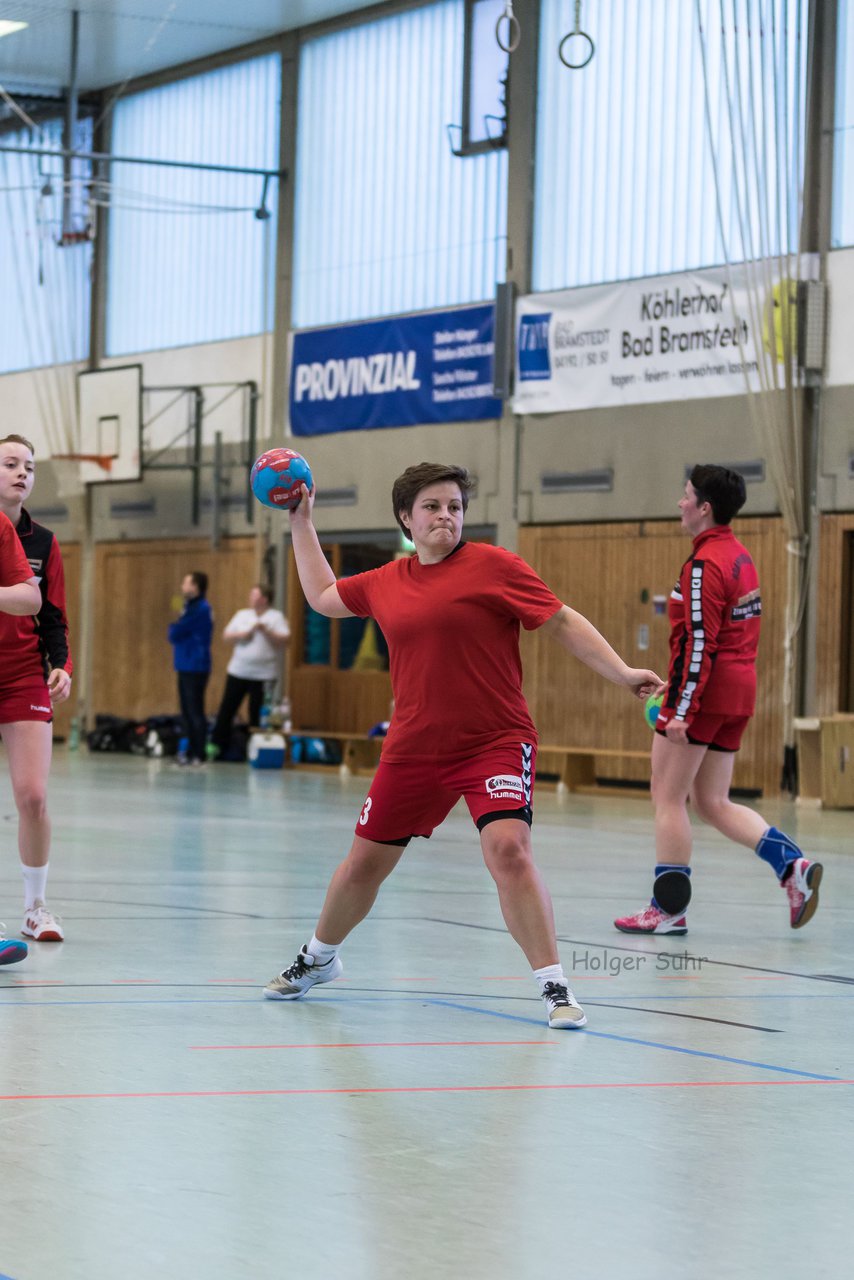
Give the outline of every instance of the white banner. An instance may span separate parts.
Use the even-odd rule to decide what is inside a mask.
[[[513,408],[516,413],[543,413],[650,402],[739,395],[746,393],[745,368],[752,389],[759,390],[758,359],[783,359],[779,275],[768,274],[768,286],[754,323],[744,269],[738,268],[699,271],[520,297],[516,309],[516,378]],[[794,324],[795,306],[788,309],[789,322]],[[788,281],[794,304],[796,281]]]

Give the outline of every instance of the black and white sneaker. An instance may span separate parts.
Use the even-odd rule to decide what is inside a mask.
[[[320,965],[304,944],[293,964],[272,979],[263,989],[264,998],[287,1000],[297,999],[303,996],[315,985],[332,981],[339,977],[343,971],[343,965],[337,954],[325,964]]]
[[[547,1009],[549,1027],[557,1029],[578,1029],[584,1027],[587,1023],[586,1015],[568,987],[561,983],[550,981],[544,985],[542,994]]]

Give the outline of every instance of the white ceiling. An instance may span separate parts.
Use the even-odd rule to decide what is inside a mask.
[[[71,51],[72,10],[80,12],[79,39],[78,90],[84,92],[114,85],[279,33],[367,7],[368,0],[0,0],[0,20],[26,21],[29,27],[0,39],[0,85],[11,91],[25,89],[47,92],[59,90],[68,83]]]

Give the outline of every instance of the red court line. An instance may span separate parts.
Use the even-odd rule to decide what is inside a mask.
[[[448,1047],[525,1046],[532,1045],[544,1047],[554,1047],[558,1043],[553,1040],[495,1040],[497,1041],[419,1042],[349,1042],[262,1044],[250,1045],[193,1045],[188,1047],[192,1050],[232,1050],[327,1048],[402,1047]]]
[[[105,1093],[65,1093],[18,1095],[0,1095],[0,1102],[60,1100],[110,1100],[243,1097],[365,1095],[513,1091],[552,1091],[618,1089],[735,1087],[781,1087],[795,1085],[852,1085],[854,1080],[747,1080],[656,1082],[605,1082],[546,1084],[513,1084],[457,1086],[407,1086],[243,1090],[178,1091]]]
[[[64,981],[52,979],[36,980],[22,980],[13,977],[11,980],[11,985],[16,986],[60,985],[64,985]]]

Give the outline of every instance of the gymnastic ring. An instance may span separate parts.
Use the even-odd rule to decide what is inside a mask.
[[[560,60],[564,66],[570,69],[582,69],[588,65],[594,55],[595,45],[591,37],[586,33],[576,29],[564,36],[559,45],[558,54]],[[590,50],[582,61],[572,62],[564,55],[564,46],[575,37],[587,42]]]
[[[504,13],[498,18],[495,28],[495,38],[500,49],[509,55],[518,48],[521,40],[521,30],[520,25],[512,11],[512,7],[508,6]],[[506,20],[508,25],[507,36],[507,43],[503,42],[501,36],[501,23]]]

